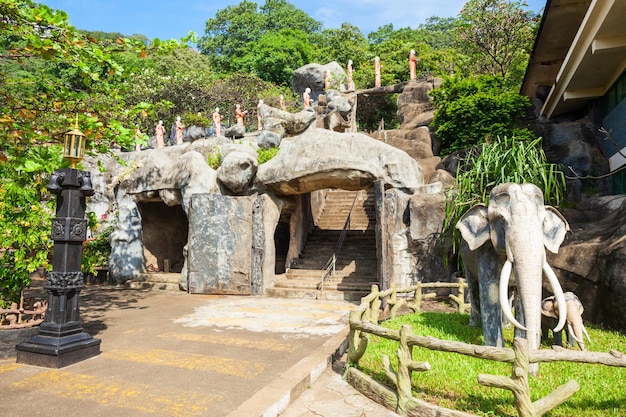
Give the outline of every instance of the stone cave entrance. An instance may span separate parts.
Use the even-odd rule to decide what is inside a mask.
[[[275,252],[275,274],[284,274],[286,271],[286,266],[291,236],[290,229],[290,224],[291,212],[282,212],[274,234]]]
[[[187,217],[180,205],[170,207],[160,200],[141,201],[137,204],[142,220],[142,226],[145,266],[148,273],[166,272],[181,273],[184,262],[183,248],[187,243],[189,226]]]

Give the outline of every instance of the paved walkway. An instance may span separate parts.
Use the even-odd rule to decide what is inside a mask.
[[[205,296],[171,292],[124,290],[107,287],[88,287],[81,295],[81,312],[85,330],[102,341],[100,355],[58,370],[15,363],[14,359],[0,361],[0,386],[2,390],[2,413],[3,417],[80,415],[86,417],[98,416],[237,417],[353,417],[388,417],[397,415],[370,401],[351,388],[329,364],[345,350],[348,312],[356,306],[352,303],[237,296]]]

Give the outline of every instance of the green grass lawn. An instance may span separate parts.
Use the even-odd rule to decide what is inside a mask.
[[[477,374],[487,374],[511,376],[511,365],[416,347],[413,351],[413,360],[430,362],[432,370],[420,373],[416,372],[412,376],[414,396],[443,407],[470,412],[482,416],[517,416],[512,393],[507,390],[485,387],[477,383]],[[562,362],[540,363],[539,376],[530,379],[530,387],[533,401],[545,396],[562,384],[574,378],[580,385],[580,390],[569,399],[546,416],[568,416],[626,416],[626,369],[613,367]],[[469,315],[438,313],[420,313],[406,315],[384,322],[382,326],[398,330],[404,323],[412,326],[414,334],[479,345],[483,344],[481,329],[468,326]],[[359,363],[359,369],[386,385],[391,386],[382,369],[381,355],[386,354],[396,369],[397,362],[395,351],[399,348],[397,342],[370,335],[367,351]],[[587,349],[600,352],[608,352],[611,348],[626,354],[626,338],[623,334],[587,326],[592,342],[587,342]],[[505,339],[509,342],[506,347],[511,347],[513,329],[505,329]]]

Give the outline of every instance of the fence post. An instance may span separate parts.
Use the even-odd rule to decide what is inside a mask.
[[[465,288],[467,285],[463,279],[459,277],[458,282],[458,295],[449,294],[449,298],[457,304],[457,312],[462,315],[466,310],[469,305],[464,302],[465,297],[464,296]]]
[[[527,340],[522,338],[515,338],[513,344],[513,348],[515,355],[515,359],[512,366],[512,377],[508,377],[480,374],[478,376],[478,382],[482,385],[511,390],[515,399],[515,404],[520,417],[537,417],[541,416],[535,413],[533,404],[530,395],[530,390],[528,384],[529,350]]]
[[[390,286],[391,290],[390,299],[386,302],[389,307],[389,318],[391,319],[395,318],[398,310],[405,303],[404,299],[398,299],[397,296],[396,286],[394,282]]]
[[[391,379],[396,386],[397,398],[396,413],[403,415],[407,415],[408,411],[408,405],[412,398],[412,389],[411,376],[413,371],[426,371],[431,369],[430,364],[426,362],[417,362],[413,361],[412,354],[413,348],[408,342],[409,336],[413,334],[411,326],[407,325],[403,325],[399,331],[399,347],[396,352],[398,360],[397,372],[393,370],[388,356],[384,355],[382,357],[383,366],[385,373],[389,379]]]
[[[369,339],[367,334],[362,332],[354,327],[354,323],[362,322],[363,311],[358,309],[350,311],[349,318],[349,324],[350,328],[348,342],[349,342],[347,354],[348,363],[351,364],[357,365],[361,357],[362,357],[366,350]]]

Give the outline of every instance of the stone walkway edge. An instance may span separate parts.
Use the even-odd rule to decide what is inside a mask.
[[[226,417],[239,417],[243,416],[254,417],[277,417],[320,377],[319,376],[346,352],[348,347],[348,340],[349,326],[346,326],[343,330],[332,337],[315,353],[304,358],[250,398]],[[264,410],[259,414],[259,410]]]

